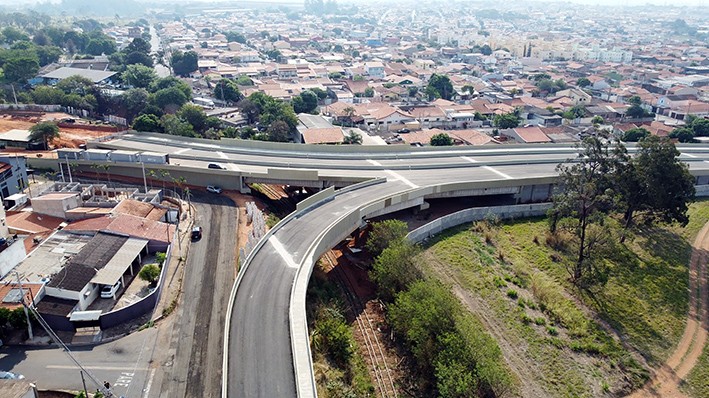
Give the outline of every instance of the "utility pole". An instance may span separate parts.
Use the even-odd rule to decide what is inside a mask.
[[[18,272],[16,270],[15,273],[20,288],[21,298],[22,303],[28,326],[28,330],[29,340],[33,340],[33,334],[31,322],[27,308],[27,304],[25,302],[25,295],[21,280]],[[33,303],[30,304],[33,305]]]
[[[83,370],[80,370],[80,373],[84,390],[84,395],[88,398],[88,394],[85,380],[83,372]]]
[[[145,171],[144,162],[141,162],[142,171],[144,183],[144,188],[146,195],[148,191],[147,187],[147,183]]]

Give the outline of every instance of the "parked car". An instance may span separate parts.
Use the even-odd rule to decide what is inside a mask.
[[[225,167],[219,164],[215,163],[209,163],[208,166],[208,168],[213,169],[225,169]]]
[[[195,227],[194,226],[191,232],[191,238],[193,241],[198,240],[202,238],[202,227],[198,226]]]
[[[207,187],[207,191],[212,193],[219,194],[223,191],[222,190],[220,187],[217,186],[209,185]]]
[[[122,285],[120,279],[116,284],[112,285],[105,285],[101,290],[101,298],[115,298],[115,295]]]
[[[23,375],[19,374],[11,373],[13,372],[0,371],[0,379],[14,380],[18,379],[22,379],[26,378]]]

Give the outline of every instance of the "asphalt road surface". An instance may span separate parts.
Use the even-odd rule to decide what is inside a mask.
[[[162,372],[160,384],[150,396],[168,398],[221,397],[223,336],[225,319],[230,291],[234,281],[236,262],[236,233],[238,212],[233,201],[222,195],[194,192],[192,203],[197,211],[194,225],[203,227],[203,236],[201,240],[192,243],[185,267],[182,296],[173,319],[169,347],[158,371]]]
[[[72,348],[73,355],[82,365],[100,383],[107,381],[111,384],[114,395],[130,398],[139,398],[150,392],[152,376],[154,372],[150,368],[150,355],[156,339],[157,329],[153,328],[141,331],[110,343],[94,346]],[[30,348],[15,346],[0,347],[0,369],[24,375],[26,379],[35,382],[40,389],[53,389],[82,390],[83,386],[79,369],[63,351],[57,348]],[[92,392],[101,387],[92,381],[91,377],[85,376],[87,389]]]

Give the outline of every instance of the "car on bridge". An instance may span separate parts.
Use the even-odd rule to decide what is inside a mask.
[[[219,194],[223,191],[222,190],[219,186],[208,185],[206,189],[207,189],[207,191],[212,193]]]
[[[202,237],[202,227],[198,226],[195,227],[194,226],[191,232],[191,239],[194,241],[200,240]]]
[[[213,169],[225,169],[225,167],[219,164],[215,163],[209,163],[208,166],[208,168]]]

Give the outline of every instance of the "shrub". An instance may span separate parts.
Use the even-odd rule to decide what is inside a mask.
[[[541,326],[546,324],[546,320],[542,317],[538,317],[534,319],[534,323],[537,325]]]
[[[548,334],[553,336],[557,336],[558,335],[558,331],[555,327],[551,326],[548,326],[547,329]]]
[[[516,299],[518,298],[518,294],[517,291],[511,289],[506,291],[508,292],[506,293],[509,298],[517,300]]]
[[[520,318],[521,322],[526,325],[532,323],[532,318],[530,317],[525,313],[520,316]]]
[[[138,276],[143,280],[150,283],[154,287],[160,275],[160,268],[155,264],[148,264],[141,269]]]

